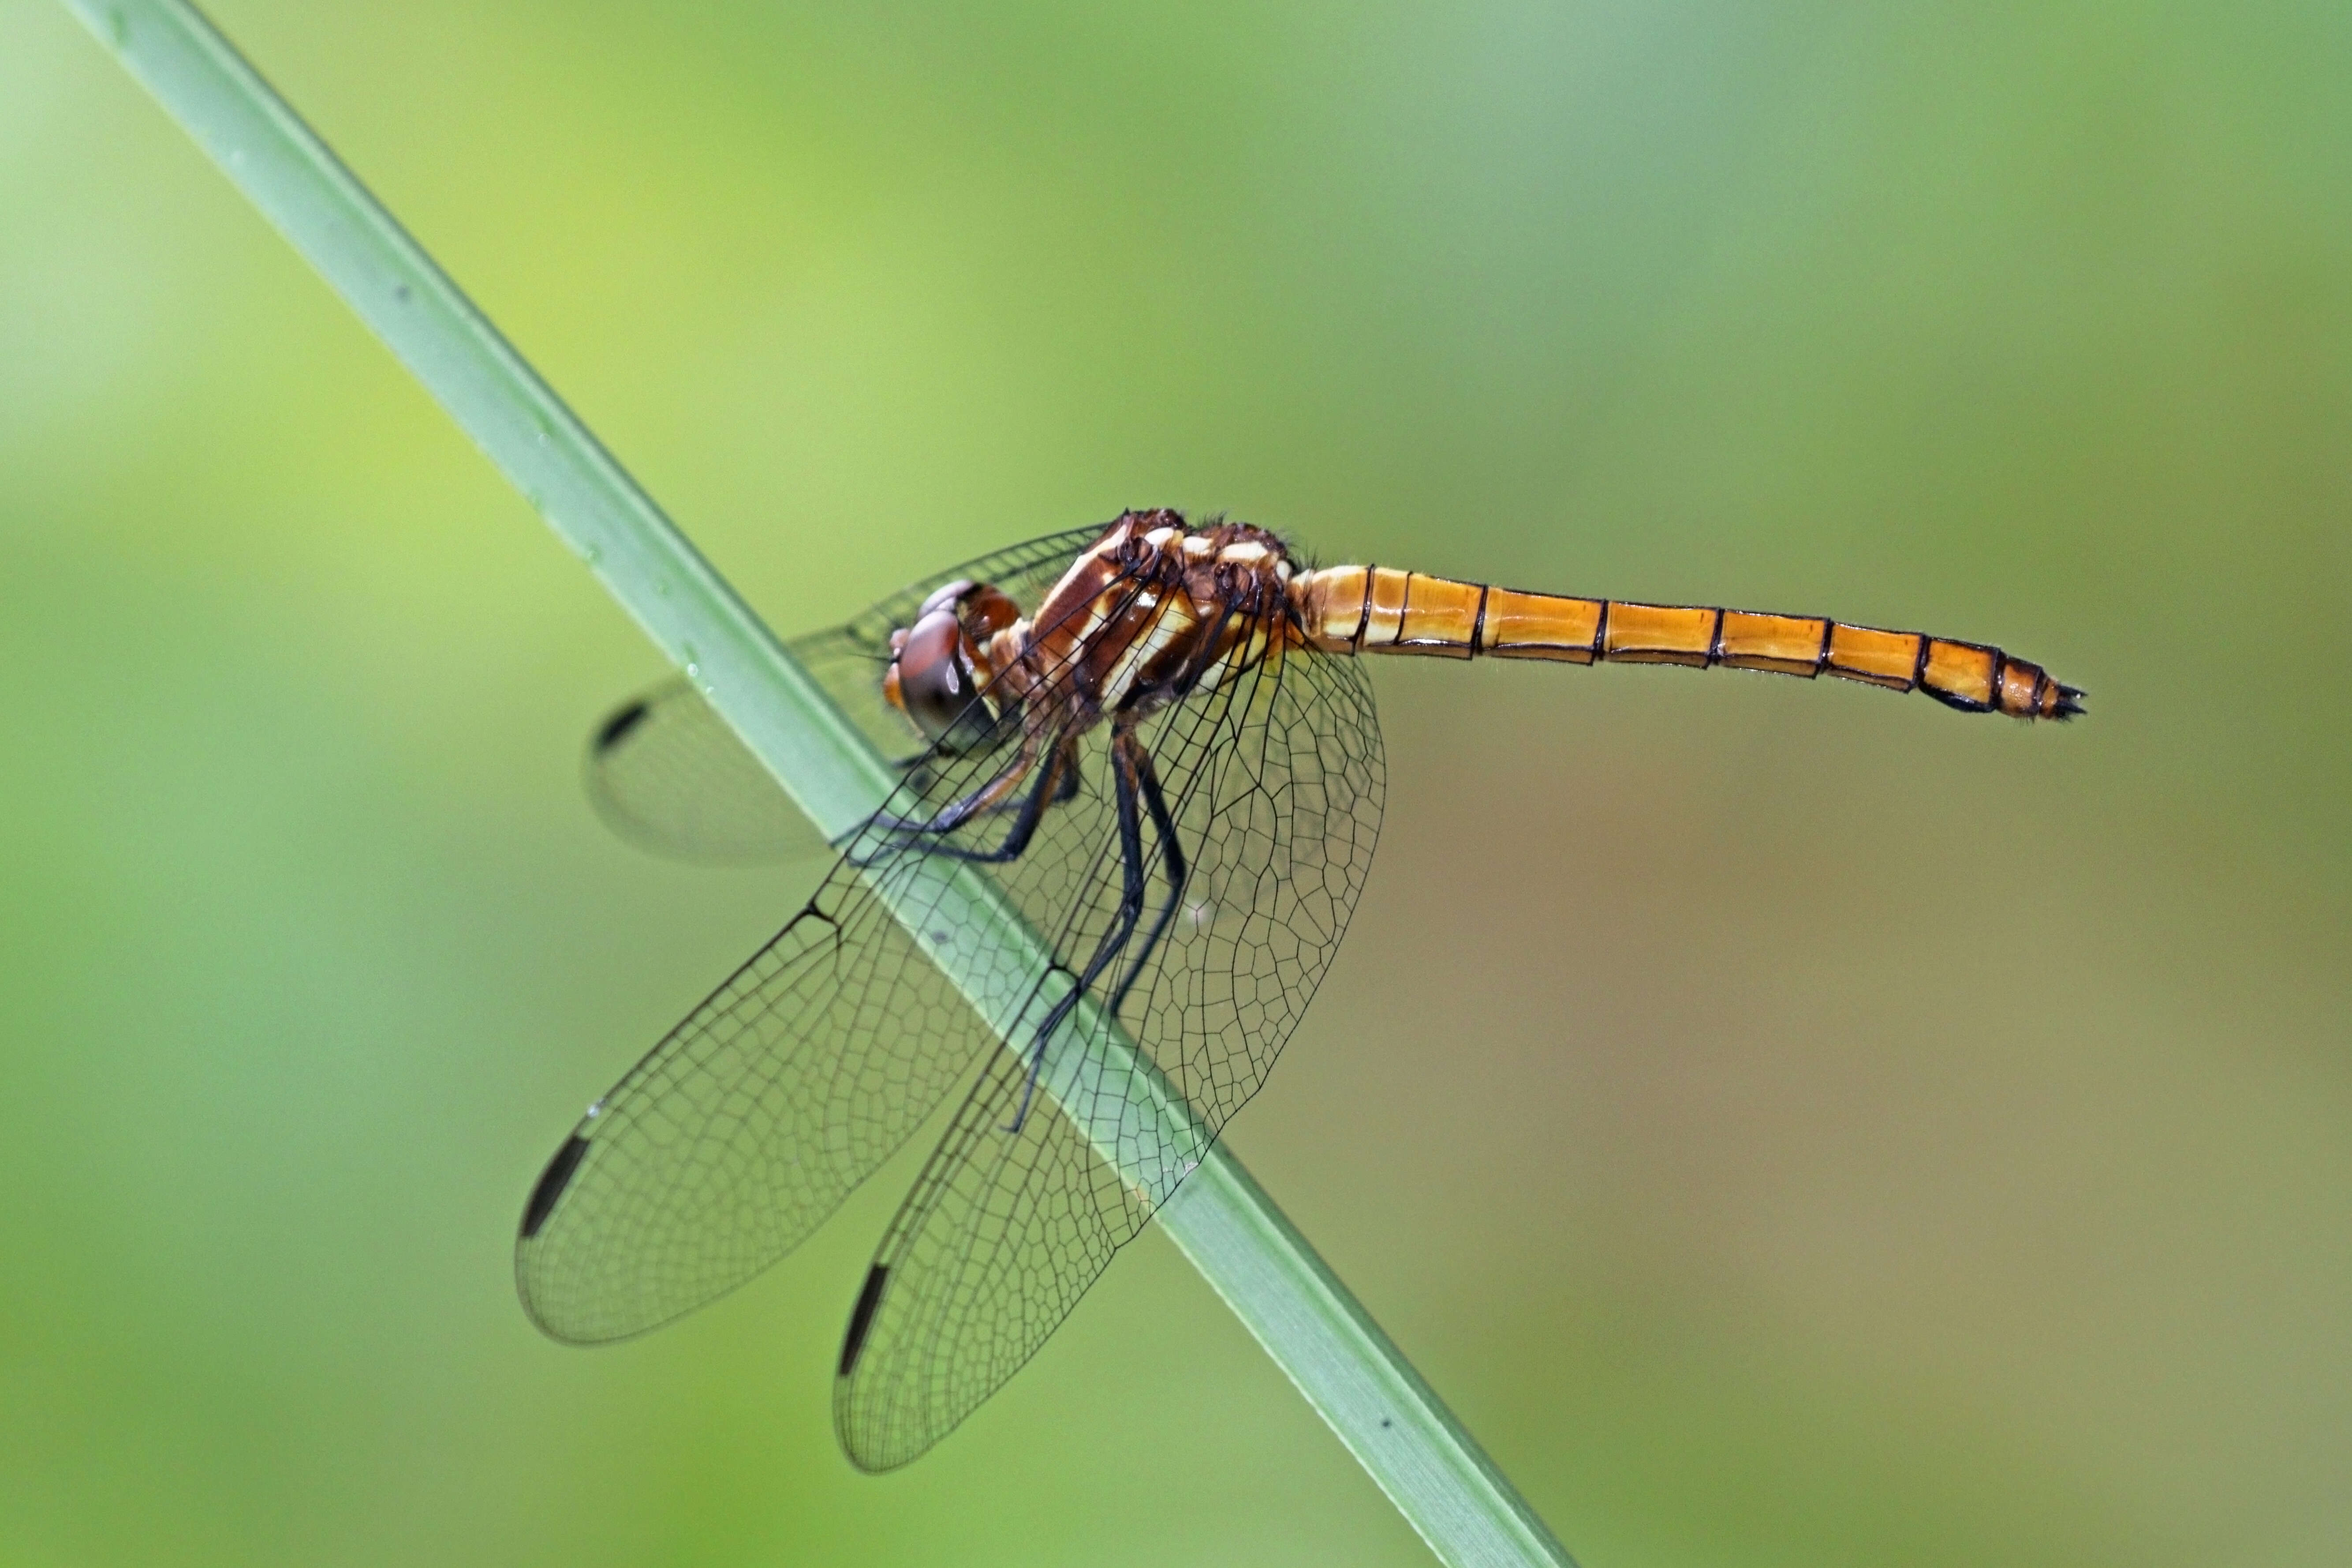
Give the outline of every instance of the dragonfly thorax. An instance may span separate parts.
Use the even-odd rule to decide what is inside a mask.
[[[1193,529],[1177,511],[1157,510],[1125,513],[1072,564],[1024,627],[1021,664],[1033,681],[1095,714],[1126,713],[1134,716],[1216,684],[1280,644],[1287,615],[1286,588],[1293,573],[1286,548],[1276,535],[1250,524],[1221,521]]]
[[[1195,530],[1172,510],[1125,513],[1077,558],[1026,619],[1008,595],[991,585],[959,578],[926,598],[912,626],[894,631],[883,694],[933,742],[959,754],[978,749],[1023,710],[1039,717],[1049,705],[1084,724],[1112,711],[1145,712],[1255,663],[1282,640],[1294,568],[1278,536],[1247,523],[1220,521]]]

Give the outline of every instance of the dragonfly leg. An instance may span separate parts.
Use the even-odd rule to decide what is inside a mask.
[[[1025,755],[983,789],[946,808],[928,823],[879,816],[870,825],[892,835],[882,847],[883,852],[919,847],[921,852],[974,863],[1005,863],[1018,858],[1026,849],[1050,801],[1067,797],[1061,781],[1076,770],[1066,747],[1057,745],[1044,768],[1034,770]],[[1011,789],[1033,770],[1038,773],[1034,784],[1022,799],[1019,812],[1003,840],[992,849],[980,849],[950,843],[926,842],[951,832],[982,813],[999,808]]]
[[[1055,796],[1058,779],[1072,766],[1064,750],[1058,746],[1040,773],[1036,783],[1022,801],[1019,812],[1004,837],[993,849],[982,850],[953,844],[929,844],[923,851],[976,863],[1007,863],[1024,855],[1038,826],[1046,805]]]
[[[1138,759],[1144,755],[1123,731],[1114,737],[1111,756],[1122,870],[1122,893],[1112,921],[1075,985],[1055,1004],[1039,1025],[1030,1052],[1029,1070],[1021,1102],[1007,1132],[1017,1132],[1024,1123],[1050,1041],[1102,974],[1133,938],[1145,904],[1149,874],[1143,846],[1138,797],[1146,792],[1139,781]],[[1165,816],[1163,805],[1152,808],[1156,819]],[[1156,930],[1164,929],[1168,916],[1165,911]],[[1148,759],[1141,763],[1142,773],[1149,774]],[[1150,786],[1150,795],[1157,795],[1156,782]]]
[[[1024,746],[1011,763],[975,791],[946,805],[929,818],[924,820],[878,814],[871,821],[872,826],[907,837],[949,834],[976,816],[1001,807],[1031,772],[1035,759],[1034,748]]]
[[[1129,763],[1166,859],[1169,896],[1111,999],[1110,1009],[1115,1016],[1166,934],[1180,905],[1188,873],[1181,845],[1163,796],[1150,753],[1129,731],[1114,737],[1114,748],[1124,747],[1131,752]]]

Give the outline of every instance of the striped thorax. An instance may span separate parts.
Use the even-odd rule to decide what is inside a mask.
[[[1167,703],[1213,687],[1286,645],[1292,567],[1280,539],[1250,524],[1220,522],[1194,531],[1175,511],[1157,510],[1127,513],[1074,563],[1029,617],[1004,626],[972,646],[972,664],[1003,671],[1003,709],[1022,708],[1037,725],[1087,724],[1110,715],[1136,721]]]

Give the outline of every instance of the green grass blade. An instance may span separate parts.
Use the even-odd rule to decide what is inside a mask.
[[[494,328],[200,13],[173,0],[68,0],[68,4],[351,305],[707,696],[822,829],[838,836],[873,809],[890,782],[884,763],[711,567]],[[1391,1342],[1243,1169],[1218,1146],[1160,1213],[1160,1221],[1444,1561],[1455,1564],[1568,1563],[1565,1552]],[[1116,1039],[1103,1052],[1057,1067],[1049,1090],[1115,1075],[1171,1121],[1189,1113],[1133,1049]],[[990,928],[999,952],[1036,952],[1038,946],[984,875],[945,871],[959,919]],[[948,951],[932,953],[986,1017],[1010,1028],[1009,1000]],[[1118,1140],[1089,1128],[1107,1155],[1118,1160]]]

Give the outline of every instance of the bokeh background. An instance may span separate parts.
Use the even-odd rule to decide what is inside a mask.
[[[217,3],[219,19],[782,631],[819,626],[937,564],[1142,503],[1231,510],[1317,551],[1557,590],[1818,612],[2002,643],[2092,691],[2087,721],[2030,729],[1855,688],[1666,670],[1391,664],[1377,668],[1393,770],[1383,854],[1326,990],[1234,1143],[1587,1564],[2309,1564],[2352,1556],[2352,755],[2344,691],[2352,525],[2352,10],[2326,5],[1211,6]],[[394,363],[59,6],[0,0],[0,1561],[11,1563],[1415,1563],[1420,1544],[1162,1238],[1139,1241],[1026,1373],[920,1465],[869,1480],[834,1448],[828,1366],[866,1256],[912,1168],[902,1158],[786,1266],[686,1324],[602,1353],[542,1342],[514,1303],[508,1259],[520,1199],[579,1109],[782,920],[804,878],[662,865],[607,837],[577,786],[588,726],[660,666],[619,611]]]

